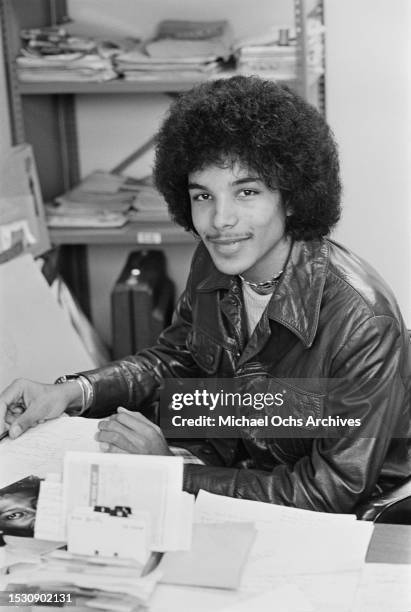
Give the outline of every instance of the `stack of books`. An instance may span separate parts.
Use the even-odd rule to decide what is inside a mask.
[[[118,77],[112,66],[111,55],[119,50],[113,43],[98,43],[93,39],[71,36],[64,28],[58,27],[49,28],[30,29],[21,31],[22,47],[16,60],[18,77],[22,81],[105,81]]]
[[[286,80],[295,78],[297,66],[297,49],[295,38],[286,37],[286,44],[280,44],[279,30],[271,30],[265,35],[251,39],[245,39],[237,43],[235,56],[236,55],[238,71],[244,75],[256,74],[266,78],[272,78],[276,80]]]
[[[224,61],[228,60],[232,52],[232,38],[230,24],[225,20],[209,22],[205,21],[197,22],[181,20],[164,20],[158,25],[156,34],[154,38],[124,53],[117,55],[115,59],[115,65],[118,72],[127,80],[200,80],[211,76],[219,72]]]

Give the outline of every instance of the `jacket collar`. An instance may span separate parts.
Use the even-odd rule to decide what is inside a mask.
[[[267,308],[267,313],[269,318],[285,326],[298,336],[308,349],[314,341],[318,325],[320,308],[327,273],[329,258],[329,244],[327,240],[314,240],[312,241],[294,241],[286,267],[279,283]],[[220,289],[231,289],[236,282],[236,278],[219,272],[213,265],[213,270],[197,287],[198,292],[208,292]]]

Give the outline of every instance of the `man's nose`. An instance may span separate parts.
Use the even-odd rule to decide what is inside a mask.
[[[226,227],[230,227],[234,226],[237,222],[237,212],[236,208],[235,203],[231,197],[222,197],[216,201],[213,224],[216,229],[221,229]]]

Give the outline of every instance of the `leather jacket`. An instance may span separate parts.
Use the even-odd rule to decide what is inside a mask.
[[[355,417],[362,420],[360,431],[352,427],[348,435],[333,437],[259,438],[252,428],[244,428],[240,439],[185,440],[180,442],[207,465],[184,465],[184,488],[193,494],[203,489],[219,494],[321,511],[350,512],[374,495],[397,485],[411,474],[410,430],[411,356],[409,335],[391,290],[370,266],[345,248],[329,239],[294,242],[282,277],[255,331],[248,341],[241,287],[238,278],[219,273],[202,243],[194,255],[186,288],[176,308],[172,325],[163,332],[155,346],[86,374],[94,389],[95,399],[86,416],[100,418],[113,412],[119,404],[140,411],[155,420],[154,406],[164,377],[232,377],[241,381],[241,390],[255,389],[256,379],[277,381],[280,389],[287,380],[288,401],[294,415]],[[321,383],[325,380],[343,381],[338,390],[325,395]]]

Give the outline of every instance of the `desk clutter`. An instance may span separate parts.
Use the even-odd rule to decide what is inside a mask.
[[[388,566],[387,583],[381,583],[381,564],[364,564],[374,525],[350,515],[316,512],[215,495],[201,490],[196,500],[182,490],[183,457],[159,457],[102,453],[94,439],[98,421],[79,417],[62,417],[39,425],[15,440],[5,439],[0,443],[0,465],[8,467],[0,473],[0,502],[12,503],[11,519],[16,515],[14,493],[26,491],[34,517],[23,535],[35,537],[17,537],[18,529],[8,520],[9,532],[1,522],[6,544],[0,586],[7,591],[71,593],[80,606],[103,610],[133,611],[145,606],[150,610],[191,610],[188,601],[197,596],[196,609],[206,610],[207,597],[212,596],[214,603],[209,609],[226,611],[271,610],[273,599],[277,602],[276,610],[292,612],[364,612],[391,609],[377,607],[371,590],[377,579],[382,599],[396,581],[402,602],[409,604],[405,582],[410,576],[410,567],[401,563]],[[184,603],[174,609],[172,601],[177,589]],[[1,517],[8,516],[6,504]],[[161,607],[165,597],[168,608]]]
[[[293,79],[296,75],[297,66],[295,33],[291,27],[270,27],[260,35],[251,39],[236,39],[229,21],[224,19],[211,21],[198,21],[165,19],[158,23],[153,35],[146,39],[102,40],[75,35],[75,24],[22,30],[20,34],[22,46],[16,61],[18,78],[23,82],[48,81],[106,81],[120,78],[135,81],[180,81],[185,79],[197,81],[217,76],[223,68],[235,69],[238,63],[242,73],[266,73],[269,78],[277,73],[279,78]],[[321,44],[323,31],[320,18],[312,14],[309,34],[310,54],[321,68],[322,60]]]

